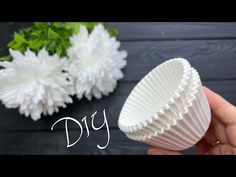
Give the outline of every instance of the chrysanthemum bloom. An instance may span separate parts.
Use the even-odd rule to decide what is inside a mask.
[[[117,84],[117,80],[123,78],[123,74],[121,70],[126,64],[126,60],[124,60],[127,56],[127,51],[117,51],[120,46],[120,42],[117,41],[115,37],[111,37],[107,31],[102,24],[98,24],[89,35],[87,28],[82,25],[78,34],[70,38],[72,46],[68,50],[68,55],[70,63],[68,70],[69,74],[71,74],[75,80],[75,91],[78,99],[80,99],[84,96],[89,100],[91,100],[92,96],[96,97],[98,99],[102,97],[102,95],[107,95],[112,92],[115,88]]]
[[[10,49],[10,53],[14,59],[10,62],[0,62],[0,66],[2,66],[6,69],[0,69],[0,99],[7,108],[19,108],[19,112],[27,116],[31,116],[32,119],[36,121],[40,118],[42,113],[45,115],[50,114],[51,116],[54,112],[58,112],[59,107],[66,107],[66,103],[72,103],[72,100],[69,94],[73,94],[73,85],[68,78],[68,74],[62,71],[65,65],[66,59],[64,58],[59,58],[57,54],[50,56],[46,50],[42,49],[37,56],[33,51],[27,50],[23,55],[19,52]]]

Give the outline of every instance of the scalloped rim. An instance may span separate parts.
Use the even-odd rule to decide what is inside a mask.
[[[158,134],[162,134],[169,130],[171,127],[176,125],[178,121],[182,120],[183,119],[183,115],[188,113],[188,111],[193,105],[193,100],[194,102],[197,98],[196,95],[198,92],[198,91],[202,85],[198,74],[197,75],[196,77],[199,78],[192,84],[194,85],[190,94],[190,97],[185,106],[183,110],[185,111],[178,113],[178,115],[175,120],[174,118],[172,124],[168,124],[167,127],[162,127],[161,131],[160,132],[156,131],[148,131],[147,134],[142,134],[144,135],[126,133],[126,136],[131,139],[138,141],[146,141],[153,138],[154,137],[158,136]],[[195,69],[193,70],[197,72]]]
[[[151,121],[149,120],[146,125],[143,129],[131,132],[124,132],[130,135],[138,135],[142,136],[146,134],[152,133],[156,131],[159,133],[161,133],[165,130],[167,130],[171,127],[169,126],[175,125],[177,120],[181,119],[181,118],[180,114],[184,113],[186,110],[186,104],[190,104],[189,101],[193,96],[191,93],[195,91],[201,85],[200,83],[200,79],[196,71],[196,70],[193,69],[193,77],[191,80],[191,86],[184,94],[185,97],[178,106],[179,107],[177,112],[175,111],[170,111],[175,107],[177,107],[177,102],[174,102],[174,103],[170,105],[170,107],[163,109],[163,113],[154,115]],[[172,113],[173,116],[167,118],[169,118],[170,119],[166,120],[167,119],[166,115],[168,111]],[[159,125],[160,125],[160,127],[156,126]],[[180,112],[178,111],[181,110]]]
[[[166,111],[164,110],[170,109],[172,103],[173,104],[178,99],[180,99],[180,96],[183,91],[184,93],[184,88],[188,86],[191,74],[192,69],[188,61],[182,58],[173,58],[175,59],[171,59],[159,65],[146,75],[135,87],[131,92],[130,94],[126,100],[120,114],[119,118],[118,125],[121,130],[126,133],[139,131],[146,127],[150,124],[148,123],[152,123],[154,119],[154,117],[157,117],[161,116]],[[182,78],[175,92],[169,99],[167,103],[158,111],[157,112],[155,116],[150,117],[150,119],[147,119],[142,121],[137,124],[131,125],[125,125],[120,122],[120,117],[121,119],[122,114],[127,103],[127,100],[129,100],[130,96],[132,96],[133,91],[135,91],[137,87],[141,84],[145,78],[153,72],[154,72],[160,68],[168,64],[173,61],[177,61],[180,62],[183,66],[183,71]]]

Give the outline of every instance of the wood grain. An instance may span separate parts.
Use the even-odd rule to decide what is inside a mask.
[[[210,23],[205,22],[201,23],[191,22],[111,22],[108,23],[119,30],[119,34],[118,39],[122,41],[155,40],[178,40],[183,39],[181,40],[192,39],[217,39],[236,38],[236,22],[230,23],[214,23],[210,22]],[[0,25],[0,34],[5,34],[0,36],[3,38],[0,40],[8,39],[8,41],[16,29],[26,26],[28,26],[32,23],[23,22],[25,23],[19,22],[2,22]]]
[[[141,42],[123,42],[120,50],[127,50],[128,54],[127,61],[128,62],[127,66],[123,69],[125,77],[120,82],[137,82],[151,70],[163,62],[169,59],[177,57],[181,57],[185,58],[189,60],[192,66],[196,68],[200,74],[202,79],[205,80],[236,79],[236,64],[235,60],[236,52],[236,40],[203,40],[197,41],[191,40],[193,41],[147,41]]]
[[[122,41],[126,41],[149,40],[166,40],[201,39],[215,39],[236,38],[236,23],[209,23],[203,22],[205,23],[183,22],[152,22],[154,23],[147,22],[143,23],[137,22],[127,22],[123,23],[110,23],[111,25],[119,30],[120,34],[118,38]]]
[[[143,155],[147,154],[147,150],[150,146],[146,144],[139,142],[133,141],[125,137],[124,133],[120,131],[116,130],[111,130],[111,137],[109,145],[103,150],[101,150],[96,147],[98,144],[102,146],[107,142],[106,131],[91,132],[91,135],[87,138],[85,133],[81,138],[79,142],[73,146],[69,148],[66,147],[66,139],[64,131],[52,132],[45,131],[41,132],[37,131],[33,132],[17,132],[0,133],[0,155],[4,154],[5,155]],[[71,131],[69,135],[72,140],[74,139],[76,140],[80,132],[76,131]],[[195,148],[190,148],[182,152],[185,154],[191,154],[195,153]]]
[[[9,43],[13,36],[15,31],[17,31],[19,28],[28,26],[32,23],[28,23],[26,22],[24,23],[20,22],[22,23],[10,22],[0,22],[0,34],[1,38],[0,43],[0,57],[1,57],[8,54],[8,49],[7,51],[6,45]]]
[[[23,154],[66,154],[92,154],[96,155],[101,154],[146,154],[147,148],[149,146],[138,142],[132,141],[125,137],[123,133],[117,130],[111,131],[111,137],[110,142],[106,149],[100,151],[96,146],[98,144],[102,146],[107,143],[107,137],[106,132],[102,130],[103,131],[92,132],[87,139],[86,134],[84,134],[78,143],[72,147],[68,148],[66,146],[66,139],[64,131],[60,131],[52,132],[47,131],[39,132],[41,131],[29,132],[17,132],[0,133],[0,154],[12,154],[16,155]],[[80,132],[78,131],[70,131],[69,133],[71,141],[76,140]]]
[[[99,111],[97,115],[94,122],[96,126],[102,125],[104,119],[102,112],[105,108],[108,121],[109,127],[113,129],[114,128],[118,128],[117,124],[120,111],[128,95],[137,83],[120,83],[114,92],[110,96],[101,98],[100,100],[94,100],[90,102],[86,100],[79,101],[75,101],[75,103],[70,105],[65,109],[61,109],[58,113],[51,116],[47,116],[43,118],[36,122],[19,114],[17,110],[10,109],[6,109],[2,104],[0,110],[1,113],[0,118],[0,131],[4,132],[7,131],[23,131],[50,130],[50,129],[54,122],[63,117],[69,116],[73,117],[82,123],[81,119],[85,116],[88,116],[88,126],[91,127],[91,121],[90,117],[95,111]],[[233,104],[236,105],[236,94],[235,90],[236,86],[236,81],[204,81],[203,84],[217,92],[224,97]],[[64,130],[64,121],[56,125],[55,128],[57,130]],[[74,123],[69,122],[69,129],[79,129],[79,127]]]
[[[234,69],[236,66],[236,62],[234,62],[236,54],[236,40],[191,40],[189,41],[142,41],[126,42],[122,42],[121,49],[127,50],[128,54],[128,59],[127,57],[128,64],[126,68],[124,69],[125,77],[122,81],[138,81],[153,68],[166,60],[176,57],[183,57],[189,60],[193,66],[200,72],[202,80],[215,79],[234,79],[236,75],[236,70]],[[8,52],[5,46],[9,40],[13,33],[13,31],[22,26],[27,26],[29,23],[10,23],[10,25],[6,25],[6,23],[0,24],[0,33],[2,37],[0,44],[0,56],[3,56],[8,53]],[[229,29],[226,31],[225,26],[230,26],[230,24],[234,26],[234,23],[218,24],[213,23],[212,26],[217,26],[218,25],[220,29],[225,31],[228,33],[231,31]],[[129,26],[136,26],[137,30],[141,28],[147,26],[142,23],[135,23]],[[169,28],[175,30],[180,29],[176,27],[177,23],[168,23],[168,25],[172,24],[172,28]],[[126,28],[127,24],[119,23],[121,29]],[[206,27],[211,25],[207,24],[205,25],[196,23],[196,26],[198,25]],[[155,22],[154,24],[150,24],[154,26],[159,26]],[[131,30],[127,30],[127,32],[122,32],[121,34],[125,34]],[[218,37],[222,34],[218,32]],[[150,25],[147,29],[151,29]],[[185,27],[184,24],[181,29]],[[192,27],[194,29],[198,27],[196,27]],[[203,34],[200,31],[199,34]],[[222,71],[220,72],[214,72],[216,71]],[[186,34],[190,34],[189,32]]]
[[[197,41],[191,40],[193,41],[156,41],[134,42],[122,42],[122,49],[127,50],[128,54],[127,59],[128,63],[124,70],[125,78],[121,81],[134,81],[132,82],[138,81],[150,71],[158,65],[167,60],[173,58],[177,57],[181,57],[186,58],[190,62],[193,67],[197,69],[202,79],[205,80],[236,79],[236,40],[203,40]]]
[[[118,38],[121,42],[121,49],[128,51],[128,65],[123,69],[125,77],[119,81],[116,89],[110,96],[90,102],[84,99],[79,101],[74,97],[74,104],[68,105],[67,109],[60,109],[60,112],[52,116],[44,117],[36,122],[19,114],[17,109],[7,109],[0,103],[0,154],[93,154],[97,155],[124,154],[146,154],[147,145],[129,140],[122,132],[118,130],[117,123],[119,114],[125,100],[130,92],[141,78],[147,74],[151,69],[168,59],[175,57],[183,57],[189,60],[192,66],[196,68],[201,76],[204,85],[212,89],[224,97],[236,106],[236,37],[236,23],[149,23],[143,23],[128,23],[109,23],[120,31]],[[66,141],[64,129],[64,124],[58,124],[54,131],[50,131],[52,124],[61,117],[70,116],[75,118],[80,121],[85,116],[91,116],[95,111],[99,111],[94,123],[98,126],[101,125],[103,118],[101,113],[104,108],[106,111],[111,134],[111,142],[107,149],[101,151],[96,148],[97,143],[101,143],[106,141],[106,130],[95,131],[91,131],[91,136],[88,138],[84,135],[79,143],[71,148],[66,148]],[[6,45],[12,37],[14,31],[21,27],[30,25],[30,23],[12,23],[0,23],[0,57],[8,54]],[[75,124],[69,123],[70,133],[72,139],[77,137],[79,132],[78,128]],[[195,154],[194,149],[192,148],[183,152],[186,154]],[[88,124],[91,130],[90,121],[88,118]]]

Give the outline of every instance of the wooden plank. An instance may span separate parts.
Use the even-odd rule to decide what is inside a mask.
[[[153,68],[166,60],[175,57],[183,57],[189,60],[194,67],[198,70],[204,80],[209,79],[229,79],[236,78],[236,70],[234,69],[236,66],[236,62],[234,62],[236,54],[236,40],[202,40],[198,41],[193,40],[189,41],[152,41],[130,42],[123,42],[121,48],[128,51],[128,66],[124,69],[125,77],[122,81],[138,81]],[[0,48],[0,57],[7,53],[6,48]],[[4,38],[0,43],[2,47],[5,45]],[[10,36],[4,34],[1,36]],[[6,29],[3,31],[7,31]],[[215,72],[220,71],[222,72]]]
[[[8,54],[8,51],[6,50],[6,46],[10,41],[12,39],[12,35],[13,36],[15,31],[22,27],[25,27],[30,25],[30,23],[24,22],[19,23],[13,22],[0,22],[0,34],[1,38],[0,43],[0,57],[4,56],[4,55]]]
[[[56,114],[52,116],[44,117],[36,122],[19,114],[17,110],[13,109],[8,109],[1,105],[0,108],[0,131],[23,131],[50,130],[50,129],[54,122],[63,117],[70,116],[75,118],[85,127],[81,120],[84,116],[88,116],[87,120],[88,122],[88,126],[91,127],[91,121],[90,117],[95,111],[99,111],[94,121],[95,125],[99,127],[103,122],[104,120],[102,112],[105,108],[109,127],[110,128],[117,128],[117,124],[120,111],[128,95],[133,88],[137,83],[120,83],[114,92],[110,96],[101,98],[100,100],[94,100],[90,102],[86,100],[77,101],[73,104],[69,105],[66,109],[62,109]],[[214,90],[223,96],[235,105],[236,105],[236,94],[235,90],[236,86],[236,81],[204,81],[203,84]],[[64,121],[55,126],[55,130],[60,130],[64,129]],[[74,123],[69,122],[69,128],[78,129],[79,127]]]
[[[128,51],[129,54],[127,67],[124,69],[125,77],[119,84],[115,92],[108,97],[90,102],[85,100],[79,102],[75,98],[75,103],[51,117],[45,117],[37,122],[34,122],[28,118],[19,115],[17,110],[7,109],[1,104],[0,109],[0,154],[146,154],[146,150],[147,146],[127,139],[121,131],[117,130],[117,122],[120,110],[125,100],[132,89],[139,80],[153,68],[167,59],[178,56],[187,58],[191,63],[199,72],[203,80],[205,85],[216,91],[234,104],[236,104],[236,94],[234,89],[236,85],[235,69],[236,63],[234,59],[236,55],[235,50],[236,40],[231,39],[236,37],[235,27],[236,23],[145,23],[113,23],[114,27],[117,27],[120,32],[119,40],[127,42],[122,42],[122,48]],[[98,150],[96,146],[98,142],[105,142],[105,130],[92,135],[87,139],[84,135],[78,145],[68,149],[66,147],[66,141],[63,129],[63,124],[59,124],[56,128],[56,131],[51,132],[50,128],[53,123],[60,118],[66,116],[74,117],[80,121],[85,116],[89,116],[97,110],[98,114],[95,124],[98,125],[102,123],[102,109],[106,109],[111,135],[111,142],[108,148],[103,151]],[[5,46],[9,41],[14,31],[18,28],[30,24],[26,23],[0,23],[0,33],[2,37],[0,44],[0,55],[7,54]],[[73,129],[72,136],[74,139],[79,132],[74,130],[79,128],[73,124],[69,125]],[[191,150],[186,152],[192,154]],[[203,39],[212,39],[210,40],[201,40]],[[220,40],[211,40],[213,39],[222,39]]]
[[[205,80],[236,79],[236,40],[203,40],[197,41],[191,40],[193,41],[154,41],[132,42],[123,42],[121,48],[128,51],[128,55],[127,59],[128,63],[124,70],[125,78],[121,81],[138,81],[150,71],[158,65],[167,60],[173,58],[178,57],[182,57],[188,59],[192,66],[197,69],[200,74],[202,79]]]
[[[153,41],[131,42],[123,42],[121,48],[122,49],[127,50],[128,54],[127,60],[128,62],[127,66],[123,69],[125,76],[121,81],[130,82],[137,82],[144,76],[152,69],[163,62],[169,59],[176,57],[183,57],[189,60],[193,67],[197,69],[201,76],[203,80],[236,79],[236,59],[236,40],[204,40],[196,41]]]
[[[193,22],[112,22],[108,23],[119,30],[119,34],[118,39],[122,41],[143,40],[169,40],[192,39],[216,39],[223,38],[221,39],[230,38],[236,38],[236,22],[230,23],[215,23],[209,22],[211,23],[203,22],[205,23]],[[8,23],[4,22],[0,23],[0,27],[1,43],[5,40],[4,44],[11,39],[10,38],[14,32],[16,30],[22,27],[30,25],[32,23],[22,22],[12,22]]]
[[[108,122],[110,128],[117,127],[118,116],[125,100],[127,96],[134,86],[136,84],[132,83],[133,84],[118,84],[117,88],[111,95],[107,97],[103,97],[103,98],[99,100],[93,99],[91,102],[85,99],[78,101],[74,96],[74,103],[69,105],[66,109],[60,109],[59,113],[57,113],[52,116],[48,116],[42,117],[42,119],[36,122],[19,114],[17,109],[8,109],[3,106],[5,105],[0,104],[0,131],[11,130],[50,130],[50,128],[53,124],[55,122],[59,119],[63,117],[68,117],[66,116],[74,117],[82,123],[81,119],[85,116],[88,116],[87,121],[90,128],[91,126],[91,120],[90,116],[96,111],[98,111],[97,115],[94,120],[94,124],[97,126],[100,126],[104,120],[102,111],[105,109]],[[60,129],[64,129],[64,124],[60,123],[54,128]],[[72,127],[78,128],[77,124],[68,124]]]
[[[126,22],[124,23],[110,23],[111,25],[119,30],[120,34],[118,38],[123,41],[142,40],[169,40],[192,39],[201,39],[226,38],[236,38],[236,23],[212,23],[203,22],[205,23],[193,22],[155,22],[152,23],[148,22]]]
[[[104,146],[107,142],[107,135],[105,131],[91,132],[90,136],[87,138],[85,133],[81,138],[79,142],[73,146],[68,148],[66,146],[66,141],[65,132],[61,131],[55,132],[50,132],[46,131],[40,132],[16,132],[0,133],[0,155],[11,155],[63,155],[61,154],[68,155],[120,155],[145,155],[149,146],[145,144],[138,142],[133,141],[127,138],[121,131],[117,130],[112,130],[110,142],[106,149],[102,150],[98,149],[96,145]],[[74,138],[75,141],[81,133],[78,131],[70,131],[69,134],[72,143]],[[194,147],[184,151],[183,154],[194,154]]]
[[[120,131],[116,130],[111,131],[111,137],[110,142],[106,149],[100,151],[97,147],[97,145],[104,146],[107,142],[107,135],[104,130],[91,133],[87,139],[86,134],[83,134],[80,140],[77,144],[72,147],[68,148],[65,146],[67,145],[65,133],[64,131],[48,132],[49,131],[37,132],[18,132],[0,133],[0,154],[12,154],[16,155],[23,154],[85,154],[121,154],[146,154],[147,149],[148,145],[147,145],[127,139],[124,134]],[[69,131],[69,135],[72,141],[77,139],[80,134],[80,131]]]

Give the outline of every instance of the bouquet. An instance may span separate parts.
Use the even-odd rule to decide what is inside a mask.
[[[0,58],[0,66],[4,67],[0,71],[0,99],[7,108],[18,108],[20,113],[30,117],[35,121],[41,118],[41,115],[51,115],[55,112],[58,112],[60,107],[66,108],[66,105],[73,102],[72,97],[74,94],[79,100],[84,97],[90,101],[93,97],[100,99],[104,95],[106,96],[113,92],[119,79],[123,78],[122,68],[126,66],[127,63],[125,59],[127,56],[127,51],[119,51],[120,43],[116,38],[118,31],[110,26],[97,22],[35,22],[29,27],[23,28],[14,33],[14,37],[7,46],[9,49],[9,55]]]

